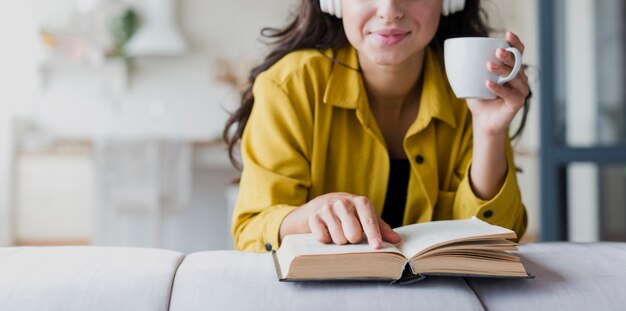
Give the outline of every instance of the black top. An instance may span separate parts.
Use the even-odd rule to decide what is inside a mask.
[[[410,174],[410,164],[408,159],[390,159],[390,170],[387,191],[382,215],[382,219],[393,228],[398,227],[402,225],[406,203],[409,178]]]

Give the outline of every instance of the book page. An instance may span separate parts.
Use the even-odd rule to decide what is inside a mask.
[[[465,250],[476,250],[499,251],[517,251],[518,249],[517,244],[503,239],[496,240],[484,240],[478,241],[474,240],[447,244],[434,248],[418,256],[413,256],[413,258],[419,258],[423,256],[429,256],[443,252],[457,252]]]
[[[294,257],[305,255],[341,254],[354,253],[392,252],[395,253],[400,253],[396,246],[384,241],[381,249],[374,249],[368,244],[366,239],[358,244],[347,244],[343,245],[331,244],[325,244],[316,240],[313,234],[309,233],[307,234],[295,234],[286,236],[283,241],[280,248],[289,247]]]
[[[396,228],[393,230],[400,234],[402,241],[397,247],[406,258],[410,258],[427,250],[437,246],[461,241],[489,237],[489,239],[500,238],[508,239],[517,237],[512,230],[489,224],[473,216],[472,218],[463,220],[453,220],[437,221],[421,223]]]

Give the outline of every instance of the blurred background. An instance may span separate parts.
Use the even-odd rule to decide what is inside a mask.
[[[249,71],[268,52],[258,33],[263,26],[284,26],[300,0],[24,0],[0,2],[0,197],[0,246],[25,245],[104,245],[158,247],[186,252],[231,248],[230,217],[238,188],[231,182],[240,175],[230,164],[220,135],[229,112],[238,105],[239,93]],[[508,29],[518,34],[527,46],[524,57],[533,94],[525,132],[515,145],[521,191],[529,216],[529,228],[522,242],[561,240],[579,241],[626,240],[626,30],[626,4],[621,0],[563,0],[545,1],[485,0],[483,5],[496,32],[492,36],[501,38]]]

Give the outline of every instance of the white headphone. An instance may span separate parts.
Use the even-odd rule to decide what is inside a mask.
[[[337,17],[337,18],[341,18],[342,8],[341,4],[341,0],[320,0],[320,4],[322,12],[324,12]],[[442,0],[442,15],[446,16],[463,10],[465,5],[465,0]]]

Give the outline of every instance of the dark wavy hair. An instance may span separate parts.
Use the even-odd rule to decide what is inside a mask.
[[[266,27],[261,30],[261,36],[270,40],[268,44],[274,47],[261,64],[253,68],[249,75],[246,87],[242,93],[240,106],[227,120],[223,133],[223,139],[227,143],[230,161],[236,168],[241,169],[241,165],[235,157],[235,147],[240,142],[254,103],[252,88],[258,75],[272,66],[289,53],[299,50],[308,49],[332,49],[337,50],[349,44],[341,20],[321,11],[319,0],[302,0],[296,15],[290,23],[284,28],[274,28]],[[436,50],[442,51],[444,41],[449,38],[460,37],[487,37],[492,30],[487,23],[487,15],[480,5],[480,0],[466,0],[465,8],[461,11],[447,16],[442,16],[435,36],[429,45]],[[522,121],[512,138],[518,138],[525,125],[528,112],[528,97],[524,105]],[[234,132],[230,129],[234,127]]]

